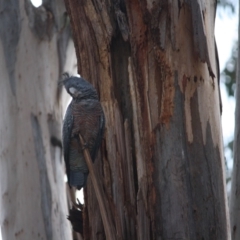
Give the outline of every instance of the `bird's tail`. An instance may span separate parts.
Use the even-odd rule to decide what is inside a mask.
[[[69,184],[70,186],[74,186],[79,190],[83,187],[87,186],[86,185],[87,179],[87,175],[89,174],[78,171],[71,171],[70,174]]]

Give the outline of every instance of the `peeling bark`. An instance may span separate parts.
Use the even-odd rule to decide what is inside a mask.
[[[66,6],[71,22],[78,61],[78,70],[80,74],[94,84],[99,91],[106,118],[106,126],[104,142],[102,145],[101,154],[95,163],[106,195],[109,200],[116,232],[117,239],[229,239],[229,223],[226,199],[219,101],[216,74],[217,63],[215,58],[214,25],[215,1],[112,1],[87,1],[65,0]],[[84,239],[105,239],[100,213],[90,178],[85,193],[84,226]],[[124,28],[119,22],[119,10],[122,15]],[[129,29],[129,36],[122,29]]]

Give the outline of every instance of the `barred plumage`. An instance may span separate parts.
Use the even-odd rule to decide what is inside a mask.
[[[70,186],[74,186],[80,189],[86,185],[88,170],[83,154],[83,147],[88,147],[92,160],[94,161],[102,139],[104,127],[104,114],[95,89],[91,84],[82,78],[74,77],[67,77],[63,82],[64,85],[67,91],[73,98],[67,109],[64,119],[63,130],[63,141],[64,157],[66,165],[68,180]],[[79,134],[81,134],[87,146],[81,146],[79,138]]]

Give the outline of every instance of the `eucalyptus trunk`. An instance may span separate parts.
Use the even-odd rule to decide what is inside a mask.
[[[222,134],[220,116],[220,101],[217,70],[216,50],[214,40],[214,26],[216,2],[199,0],[171,1],[118,0],[112,1],[87,1],[65,0],[67,10],[70,17],[78,62],[78,71],[81,76],[93,83],[98,90],[106,119],[105,137],[101,149],[101,154],[94,164],[106,198],[106,204],[110,211],[116,239],[199,239],[224,240],[229,239],[229,222],[225,186]],[[84,224],[84,239],[105,239],[105,233],[90,176],[85,192]]]
[[[1,61],[0,68],[1,75],[0,86],[0,96],[1,100],[0,109],[0,184],[0,217],[2,240],[19,239],[25,240],[30,239],[71,239],[71,227],[66,217],[68,213],[66,193],[66,184],[64,180],[65,169],[61,153],[61,138],[62,110],[58,85],[59,76],[63,71],[66,56],[66,50],[70,34],[69,28],[64,28],[65,7],[63,1],[45,1],[41,7],[35,9],[29,0],[22,1],[12,0],[8,1],[1,1],[0,6],[1,11],[0,18],[0,57]]]

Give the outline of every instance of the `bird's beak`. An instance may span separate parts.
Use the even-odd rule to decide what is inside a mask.
[[[66,72],[62,74],[62,78],[58,81],[58,85],[60,88],[63,84],[64,86],[65,79],[66,81],[69,77],[70,79],[70,76],[68,72]]]

